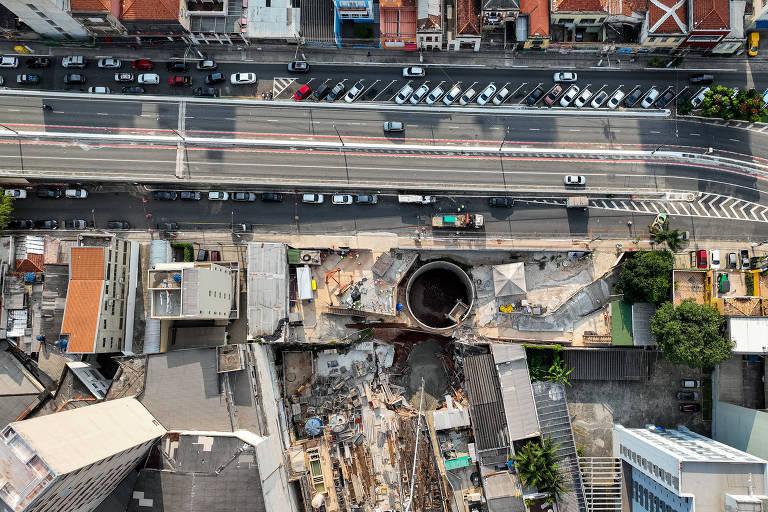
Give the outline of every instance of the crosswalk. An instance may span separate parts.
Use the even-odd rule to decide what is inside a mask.
[[[291,78],[283,78],[277,77],[273,79],[273,96],[276,98],[284,91],[292,85],[297,79]]]
[[[701,193],[692,201],[672,201],[664,199],[643,199],[635,200],[626,198],[590,198],[589,207],[599,209],[654,215],[660,213],[680,216],[727,219],[755,222],[768,222],[768,206],[732,197],[710,193]],[[565,199],[531,198],[516,201],[538,204],[565,206]]]

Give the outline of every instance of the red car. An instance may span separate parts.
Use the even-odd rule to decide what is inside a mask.
[[[294,93],[293,98],[296,101],[301,101],[312,95],[312,90],[307,84],[303,85]]]
[[[192,80],[190,76],[184,75],[173,75],[168,77],[168,85],[173,86],[192,86]]]
[[[153,62],[149,59],[138,59],[133,61],[132,66],[133,69],[143,71],[151,71],[154,67]]]
[[[696,251],[696,262],[697,268],[702,269],[708,269],[708,260],[707,251],[703,249]]]

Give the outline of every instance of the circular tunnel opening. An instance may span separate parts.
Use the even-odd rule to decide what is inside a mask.
[[[426,328],[433,329],[449,329],[468,316],[472,306],[474,297],[473,285],[468,275],[457,265],[444,261],[435,261],[426,264],[421,267],[413,274],[408,283],[406,291],[406,300],[409,311],[416,321]],[[457,308],[452,318],[448,316],[459,302],[466,306]]]

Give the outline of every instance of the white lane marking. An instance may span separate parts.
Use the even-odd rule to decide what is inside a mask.
[[[8,112],[20,112],[20,109],[7,109]]]
[[[729,140],[733,142],[741,142],[740,140],[731,138]]]
[[[700,134],[698,133],[691,133],[688,135],[695,136],[700,136]]]
[[[580,129],[569,129],[570,132],[579,132],[582,130]]]
[[[529,131],[540,131],[540,129],[538,128],[529,128]]]

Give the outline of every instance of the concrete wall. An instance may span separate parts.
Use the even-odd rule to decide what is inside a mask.
[[[88,37],[88,33],[77,20],[69,14],[68,9],[69,2],[65,0],[2,0],[2,4],[14,13],[35,32],[48,38],[61,39],[71,38],[84,39]]]
[[[114,352],[123,350],[125,336],[127,303],[129,293],[131,254],[131,243],[127,241],[114,239],[112,245],[105,249],[105,287],[103,291],[101,308],[94,352]]]
[[[766,482],[765,465],[757,463],[725,463],[703,462],[684,462],[683,467],[681,488],[683,492],[695,495],[695,504],[696,512],[719,512],[725,509],[725,494],[746,495],[752,494],[761,495],[765,493]]]
[[[713,439],[756,456],[768,460],[768,412],[751,409],[721,401],[715,403],[715,411],[712,429]]]

